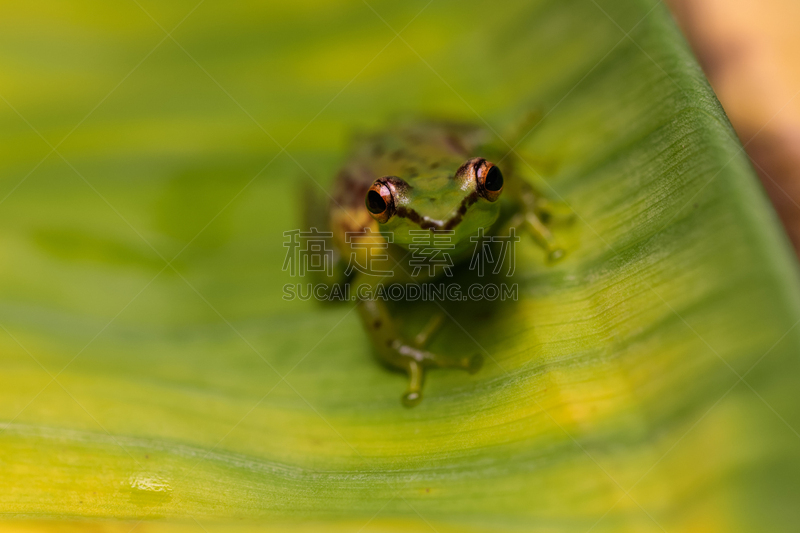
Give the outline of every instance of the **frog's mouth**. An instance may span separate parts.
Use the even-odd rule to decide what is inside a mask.
[[[426,216],[422,216],[413,209],[402,206],[397,207],[396,211],[396,215],[409,220],[413,222],[423,229],[429,229],[433,232],[440,231],[446,231],[454,229],[461,222],[469,207],[475,203],[480,197],[477,192],[473,192],[464,198],[455,214],[450,218],[444,221],[430,218]]]

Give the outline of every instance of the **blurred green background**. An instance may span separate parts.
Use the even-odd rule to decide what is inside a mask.
[[[0,512],[10,529],[296,529],[350,531],[793,531],[800,469],[800,416],[796,392],[800,313],[795,262],[726,118],[664,7],[652,0],[447,1],[137,2],[5,2],[0,20],[0,425]],[[564,233],[570,256],[549,268],[534,244],[523,241],[516,259],[521,299],[477,314],[471,305],[451,309],[459,326],[449,323],[433,347],[444,351],[484,350],[492,359],[473,377],[452,370],[431,373],[423,403],[412,411],[399,406],[404,379],[377,366],[353,308],[283,300],[283,231],[299,226],[302,181],[330,184],[353,133],[408,115],[436,115],[487,124],[502,135],[531,109],[547,115],[519,150],[554,195],[571,203],[579,221]],[[411,311],[403,318],[411,330],[425,318]]]

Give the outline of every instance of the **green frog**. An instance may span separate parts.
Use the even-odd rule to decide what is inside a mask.
[[[526,181],[516,176],[514,160],[492,141],[494,135],[479,126],[441,121],[420,121],[400,125],[358,139],[347,162],[338,174],[328,207],[321,209],[325,225],[333,234],[336,281],[349,281],[354,288],[360,317],[376,354],[383,364],[408,374],[408,386],[402,397],[403,404],[410,407],[421,402],[423,380],[426,370],[439,367],[457,367],[473,373],[480,369],[483,359],[479,353],[461,357],[443,356],[425,349],[444,321],[443,311],[439,308],[429,323],[413,338],[405,338],[400,331],[397,318],[384,300],[375,296],[369,289],[394,283],[425,282],[438,277],[450,267],[466,269],[478,235],[506,234],[510,228],[518,228],[529,235],[544,248],[550,261],[558,261],[564,254],[546,223],[569,215],[569,209],[562,204],[551,202]],[[414,268],[412,248],[425,233],[431,236],[426,246],[438,247],[449,256],[449,263],[422,270]]]

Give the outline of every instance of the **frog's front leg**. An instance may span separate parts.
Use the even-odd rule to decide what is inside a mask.
[[[424,348],[428,345],[432,338],[441,328],[444,318],[444,312],[436,312],[431,318],[424,328],[415,336],[414,343],[420,348]]]
[[[511,210],[512,214],[500,227],[499,234],[506,235],[512,227],[522,229],[530,235],[546,251],[548,262],[554,262],[564,257],[565,249],[560,245],[548,226],[548,222],[571,221],[574,215],[569,207],[565,204],[550,200],[540,194],[529,183],[519,180],[515,180],[509,185],[514,199]]]
[[[432,368],[460,368],[474,373],[482,366],[483,358],[479,354],[457,359],[448,358],[425,350],[424,347],[441,324],[441,318],[436,318],[413,340],[406,339],[400,333],[395,319],[392,315],[387,304],[374,293],[377,283],[364,275],[359,275],[353,284],[359,297],[358,308],[364,327],[381,362],[392,368],[406,372],[409,378],[407,390],[402,397],[403,404],[409,407],[417,405],[422,399],[422,390],[425,370]]]
[[[528,232],[544,249],[547,254],[547,258],[549,262],[555,262],[561,259],[565,254],[565,250],[557,242],[551,231],[543,221],[539,214],[534,210],[530,210],[522,214],[522,225]]]
[[[524,230],[544,249],[547,256],[547,260],[552,263],[558,261],[565,255],[565,251],[555,238],[550,230],[537,213],[538,212],[532,210],[525,210],[514,215],[502,226],[498,234],[503,235],[509,234],[510,228],[519,228]]]
[[[570,223],[575,221],[576,214],[566,202],[554,201],[539,194],[535,201],[534,210],[542,222],[546,223]]]

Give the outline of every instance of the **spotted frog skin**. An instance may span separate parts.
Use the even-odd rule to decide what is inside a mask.
[[[326,213],[326,224],[333,235],[339,280],[343,279],[344,266],[355,251],[360,264],[368,264],[372,271],[358,272],[348,280],[355,286],[388,286],[393,283],[430,281],[442,272],[411,277],[410,247],[415,236],[413,231],[448,232],[447,250],[456,268],[465,268],[475,244],[471,239],[482,228],[487,236],[516,226],[535,239],[545,250],[550,260],[558,260],[564,253],[543,221],[563,214],[563,207],[548,201],[522,179],[514,179],[513,159],[502,157],[506,153],[491,144],[492,134],[477,126],[442,122],[409,123],[358,139],[346,164],[338,174]],[[362,297],[357,304],[361,319],[378,359],[388,367],[405,372],[408,376],[408,388],[401,398],[405,406],[413,406],[421,402],[424,371],[438,367],[456,367],[474,373],[482,366],[482,356],[471,354],[461,358],[445,357],[426,350],[426,346],[443,321],[444,316],[439,309],[424,329],[414,338],[405,338],[398,329],[397,322],[384,300]],[[347,241],[347,233],[374,234],[374,242],[380,242],[380,236],[390,237],[388,246],[383,242],[379,253],[366,247],[355,250]]]

